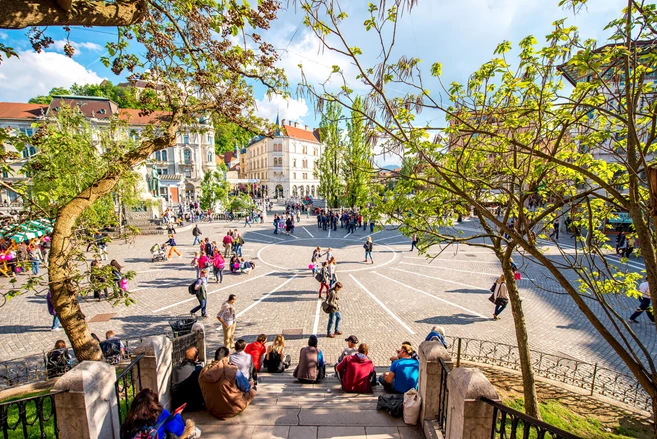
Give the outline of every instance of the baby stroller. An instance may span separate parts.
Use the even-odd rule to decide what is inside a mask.
[[[151,247],[150,251],[152,255],[152,262],[165,261],[167,260],[167,255],[166,257],[165,249],[158,244],[156,244]]]

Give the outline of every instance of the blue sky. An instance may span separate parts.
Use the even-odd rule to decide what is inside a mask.
[[[582,36],[602,40],[606,37],[603,28],[612,19],[620,14],[625,2],[621,0],[589,0],[587,8],[575,17],[572,12],[558,7],[558,0],[421,0],[411,14],[404,14],[399,24],[396,55],[416,56],[422,59],[424,68],[428,69],[434,61],[443,63],[443,80],[447,83],[454,81],[464,82],[472,71],[489,59],[498,43],[506,39],[515,44],[525,36],[532,34],[541,42],[550,31],[552,21],[569,16],[569,22],[579,27]],[[74,82],[98,82],[106,78],[116,83],[125,79],[116,76],[98,60],[105,52],[105,43],[114,39],[117,31],[107,28],[86,29],[79,27],[72,30],[71,40],[78,49],[72,60],[63,55],[64,32],[50,28],[50,34],[56,41],[55,46],[42,54],[35,54],[29,47],[24,31],[0,31],[0,42],[15,48],[20,52],[20,59],[9,59],[0,64],[0,101],[25,102],[32,96],[46,93],[54,86],[69,86]],[[355,74],[354,66],[334,53],[321,52],[319,43],[305,27],[300,25],[303,16],[292,8],[280,12],[270,31],[264,33],[265,39],[282,51],[280,65],[286,69],[293,95],[300,78],[299,63],[303,64],[305,73],[309,80],[318,83],[326,78],[333,64],[340,65],[350,77]],[[378,50],[373,33],[366,33],[362,25],[367,15],[367,0],[344,0],[342,4],[349,16],[344,25],[346,39],[362,48],[364,62],[375,63]],[[264,89],[256,87],[260,115],[275,118],[277,110],[282,117],[316,127],[319,118],[312,110],[312,105],[302,99],[263,101]],[[425,115],[429,121],[433,115]],[[359,91],[357,83],[352,86]]]

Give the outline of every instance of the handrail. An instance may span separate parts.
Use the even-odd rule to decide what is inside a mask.
[[[67,389],[66,390],[50,391],[49,393],[45,393],[41,395],[38,395],[19,399],[1,402],[0,401],[0,406],[2,405],[15,404],[13,403],[23,402],[35,399],[35,398],[53,396],[57,394],[66,393],[70,390]]]
[[[121,373],[116,376],[117,381],[122,378],[129,373],[130,373],[135,364],[136,364],[143,358],[145,354],[141,354],[137,355],[121,372]]]
[[[493,418],[493,426],[491,435],[491,439],[495,439],[495,433],[499,432],[501,438],[505,438],[507,433],[502,433],[506,427],[505,414],[509,414],[512,418],[516,418],[511,421],[512,432],[510,437],[516,437],[515,433],[518,425],[518,419],[522,420],[524,429],[532,426],[537,427],[538,437],[544,437],[545,432],[551,433],[553,439],[582,439],[581,437],[570,433],[553,426],[526,414],[485,397],[480,397],[481,401],[494,407]],[[496,428],[497,416],[498,411],[502,412],[502,421],[498,432]],[[527,431],[523,437],[528,437],[528,431]],[[539,430],[539,429],[544,431],[542,435]]]

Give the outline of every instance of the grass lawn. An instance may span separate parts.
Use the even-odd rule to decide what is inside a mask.
[[[36,400],[26,402],[25,409],[27,423],[35,424],[27,427],[28,436],[24,436],[22,425],[19,422],[19,410],[18,405],[13,405],[8,409],[7,416],[7,422],[10,427],[17,423],[19,423],[14,430],[7,430],[8,439],[21,439],[26,437],[30,439],[38,439],[42,437],[38,419],[37,420]],[[49,394],[50,390],[45,390],[2,400],[1,404],[17,400]],[[45,437],[50,438],[55,438],[55,431],[54,418],[44,422],[44,429]],[[51,399],[46,397],[43,401],[43,413],[45,417],[51,417]],[[5,432],[0,431],[0,436]]]
[[[599,420],[594,417],[585,417],[575,413],[559,402],[555,400],[548,400],[540,404],[541,414],[544,422],[568,432],[589,439],[642,439],[653,438],[653,432],[639,426],[636,430],[631,427],[619,425],[612,429],[605,427]],[[524,412],[524,400],[521,398],[510,398],[504,400],[504,404],[519,411]],[[529,438],[537,438],[536,434],[532,432]]]

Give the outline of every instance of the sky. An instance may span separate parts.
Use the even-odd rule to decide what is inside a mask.
[[[610,20],[620,15],[626,1],[622,0],[589,0],[586,8],[577,15],[558,6],[559,0],[420,0],[411,13],[404,13],[399,23],[393,59],[402,55],[420,57],[427,77],[430,65],[439,60],[443,66],[443,81],[448,84],[453,81],[465,82],[470,74],[492,57],[495,47],[505,39],[515,44],[528,35],[534,35],[540,43],[549,32],[555,19],[568,18],[568,23],[578,27],[582,37],[604,41],[607,36],[603,28]],[[49,28],[55,44],[43,53],[37,54],[31,50],[24,30],[0,31],[0,42],[17,50],[20,58],[5,59],[0,65],[0,102],[25,102],[34,95],[47,94],[52,87],[68,87],[74,83],[100,83],[104,78],[116,83],[126,79],[115,75],[100,62],[100,57],[106,54],[105,43],[115,38],[117,31],[110,28],[91,28],[73,27],[70,40],[77,49],[72,59],[63,54],[65,35],[61,30]],[[280,11],[270,30],[263,33],[263,38],[277,48],[281,56],[279,65],[285,69],[293,98],[287,99],[277,96],[270,100],[264,97],[265,88],[255,87],[259,115],[275,120],[277,113],[283,119],[316,127],[321,116],[314,112],[313,105],[295,94],[301,77],[300,63],[310,83],[317,84],[325,81],[333,65],[339,65],[352,80],[356,73],[356,67],[338,54],[321,50],[321,44],[302,23],[303,15],[291,3],[290,9]],[[364,64],[375,64],[379,52],[375,34],[365,32],[363,22],[367,17],[367,0],[342,0],[341,4],[348,17],[342,24],[347,42],[362,48]],[[443,119],[442,115],[424,114],[427,121]],[[349,84],[355,91],[364,90],[358,81]],[[427,88],[437,87],[436,83],[428,83]]]

